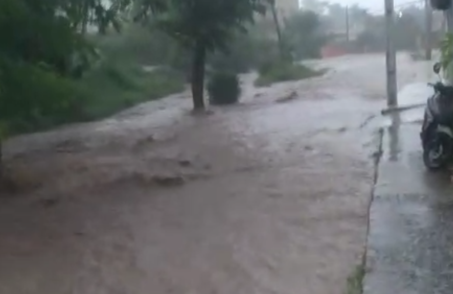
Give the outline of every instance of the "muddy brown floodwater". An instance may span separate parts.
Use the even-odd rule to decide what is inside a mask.
[[[101,122],[65,127],[51,132],[14,138],[7,143],[5,149],[10,174],[19,185],[10,187],[15,191],[0,199],[0,294],[138,294],[152,293],[237,294],[338,294],[343,293],[348,275],[361,260],[366,238],[368,205],[374,174],[372,155],[376,150],[376,117],[385,98],[384,58],[380,55],[342,57],[315,64],[331,69],[324,77],[304,81],[278,84],[270,88],[255,89],[251,86],[253,75],[244,77],[243,102],[236,106],[212,109],[211,113],[200,116],[189,115],[190,99],[186,93],[138,106]],[[425,79],[430,65],[413,62],[404,54],[398,57],[400,85]],[[284,99],[296,91],[291,99]]]

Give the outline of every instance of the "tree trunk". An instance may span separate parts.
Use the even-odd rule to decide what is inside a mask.
[[[283,39],[281,31],[280,23],[279,22],[278,15],[276,9],[275,2],[271,4],[271,9],[274,23],[277,35],[280,52],[281,57],[283,60],[287,58],[286,57],[285,47],[283,43]]]
[[[191,80],[191,84],[193,103],[194,110],[205,110],[204,95],[204,85],[205,69],[206,53],[206,49],[203,42],[198,41],[194,47],[192,69]]]

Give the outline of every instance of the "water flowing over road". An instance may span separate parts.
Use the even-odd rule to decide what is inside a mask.
[[[189,93],[184,93],[138,106],[103,121],[66,127],[51,132],[14,138],[6,144],[5,153],[13,175],[21,184],[15,192],[0,198],[0,294],[146,294],[150,293],[243,294],[343,294],[348,275],[361,260],[366,240],[368,209],[375,171],[374,163],[379,137],[376,127],[385,122],[378,115],[385,102],[384,55],[362,55],[342,57],[312,64],[330,69],[325,76],[304,81],[284,83],[261,89],[252,88],[253,75],[245,76],[243,98],[239,105],[213,109],[205,115],[191,115]],[[415,63],[406,55],[399,55],[399,85],[430,80],[430,65],[421,62]]]

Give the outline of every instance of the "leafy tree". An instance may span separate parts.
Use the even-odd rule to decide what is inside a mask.
[[[96,26],[102,33],[112,24],[119,29],[117,16],[123,7],[123,1],[118,0],[109,6],[104,5],[101,0],[1,0],[0,5],[0,87],[1,91],[0,100],[0,144],[7,134],[17,131],[26,131],[32,126],[47,124],[53,119],[63,123],[72,112],[77,99],[71,80],[80,76],[90,57],[94,56],[95,50],[86,40],[83,35],[88,25]]]
[[[19,121],[29,124],[35,124],[38,116],[63,113],[63,108],[69,108],[71,103],[64,100],[74,96],[68,92],[68,96],[62,94],[73,89],[69,85],[69,79],[80,77],[82,72],[87,66],[90,57],[94,56],[95,50],[83,36],[79,25],[84,17],[83,13],[96,16],[92,18],[102,32],[114,18],[113,8],[102,6],[101,0],[48,0],[44,1],[26,0],[2,0],[0,4],[0,71],[3,75],[0,80],[0,87],[2,91],[0,102],[0,118],[9,124],[13,123],[17,126]]]
[[[214,70],[221,71],[228,71],[238,73],[244,73],[254,69],[260,68],[263,64],[267,63],[271,60],[273,61],[278,60],[281,54],[279,48],[278,42],[265,36],[261,36],[256,30],[258,28],[251,28],[248,34],[237,33],[233,39],[229,42],[229,51],[225,53],[221,51],[215,53],[210,56],[208,63]]]
[[[205,66],[208,54],[220,50],[228,51],[228,43],[236,30],[246,31],[246,24],[253,21],[254,12],[264,12],[265,7],[262,0],[163,0],[159,1],[154,0],[136,0],[134,4],[137,16],[134,18],[144,21],[149,21],[151,16],[151,21],[164,31],[171,36],[192,53],[191,82],[194,109],[199,110],[205,108],[204,95]]]
[[[424,10],[414,6],[410,6],[400,10],[401,14],[395,19],[394,33],[395,39],[395,46],[397,50],[417,50],[418,38],[423,35],[424,15]],[[364,29],[358,36],[356,44],[360,48],[368,48],[372,50],[385,50],[386,35],[385,26],[385,17],[380,15],[375,16],[369,14],[364,16]]]
[[[311,11],[302,11],[285,20],[284,31],[283,30],[285,40],[288,40],[290,48],[291,48],[295,58],[299,59],[308,58],[314,58],[319,57],[320,50],[326,39],[325,35],[321,31],[321,23],[318,14]]]
[[[60,75],[71,75],[71,67],[74,63],[74,56],[86,60],[88,55],[95,53],[91,45],[84,39],[82,34],[88,24],[97,27],[100,32],[105,32],[108,26],[112,24],[115,28],[119,29],[120,25],[117,18],[118,13],[125,4],[122,0],[118,0],[108,7],[103,4],[101,0],[48,0],[44,1],[26,0],[3,0],[0,4],[0,35],[2,39],[0,46],[0,53],[6,58],[10,60],[22,61],[27,63],[44,65],[52,70],[56,70]]]
[[[322,14],[330,4],[328,1],[312,0],[302,0],[301,3],[303,8],[309,10],[318,14]]]
[[[453,34],[449,33],[446,33],[441,41],[440,48],[440,52],[441,54],[439,62],[441,63],[443,72],[445,76],[450,81],[453,77],[453,70],[452,66],[453,54]]]
[[[286,59],[287,55],[287,52],[284,38],[283,38],[280,20],[278,17],[276,6],[276,0],[267,0],[267,5],[272,14],[272,17],[278,40],[280,55],[282,60]]]
[[[417,41],[419,36],[423,36],[424,31],[422,26],[417,23],[417,18],[411,15],[403,13],[395,22],[395,46],[397,50],[417,50]]]

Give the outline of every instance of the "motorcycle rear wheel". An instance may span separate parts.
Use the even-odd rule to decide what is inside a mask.
[[[431,171],[438,171],[446,168],[448,165],[451,158],[451,153],[449,145],[446,140],[449,140],[446,138],[441,138],[444,136],[437,136],[432,140],[431,140],[424,146],[423,153],[423,160],[425,167]]]

